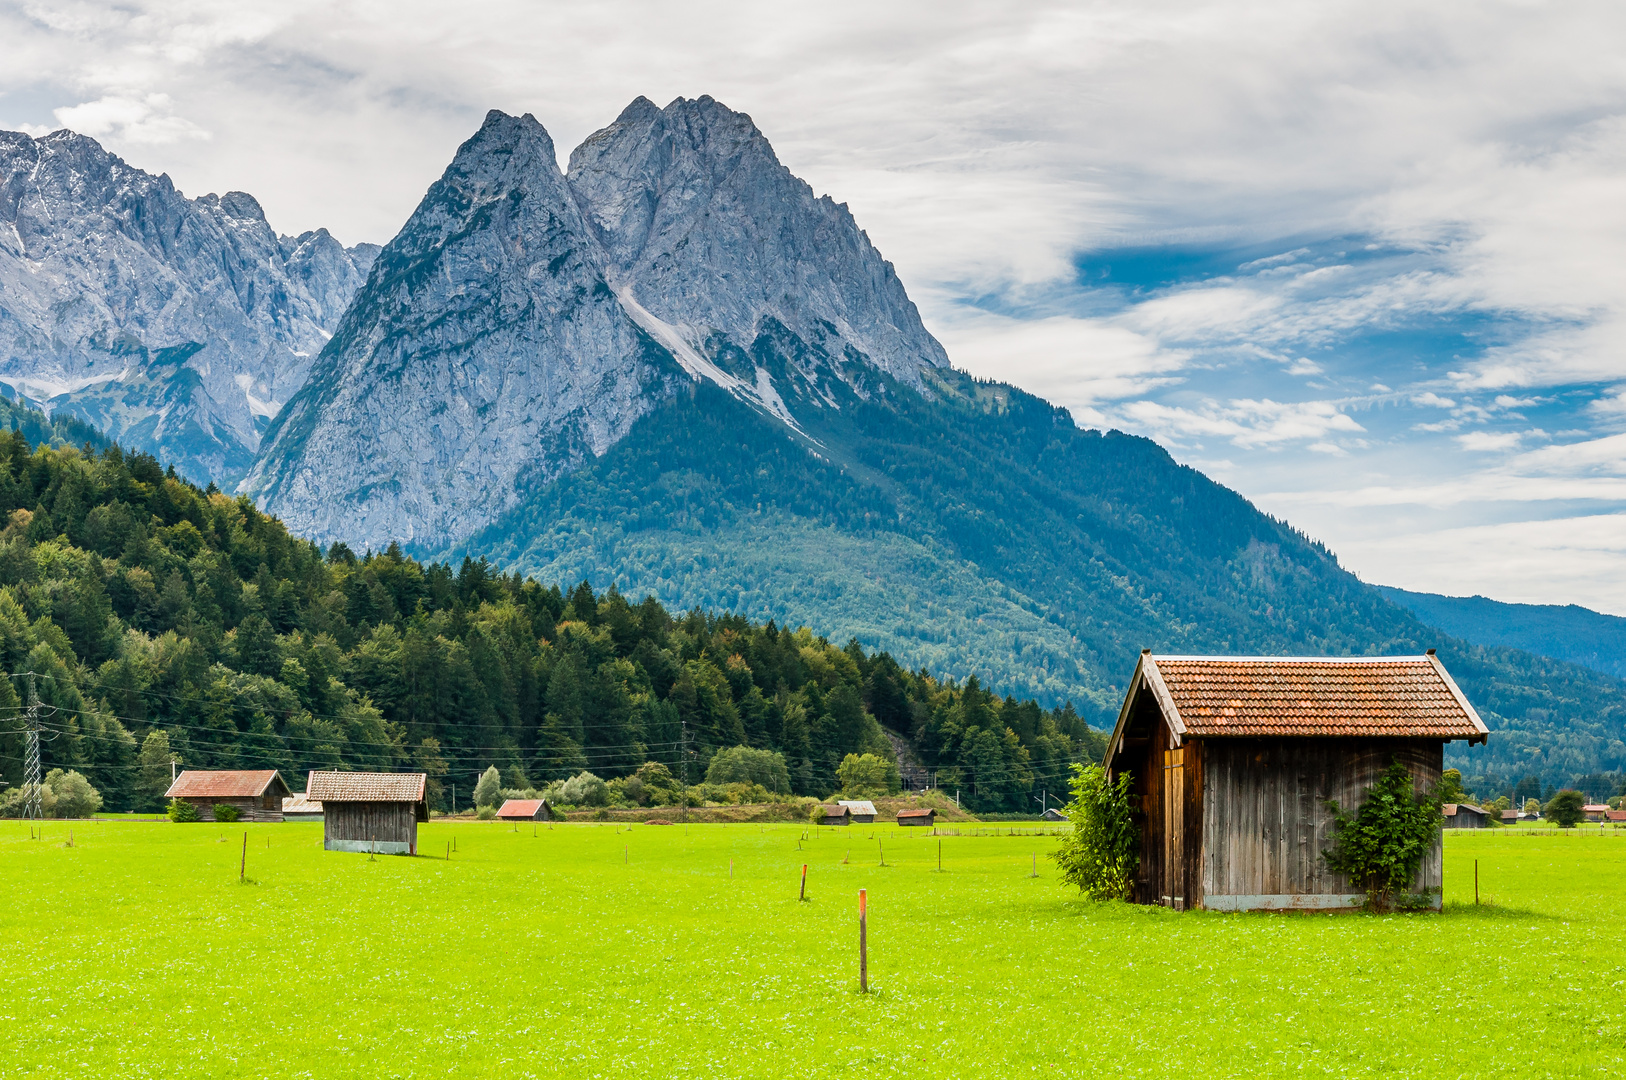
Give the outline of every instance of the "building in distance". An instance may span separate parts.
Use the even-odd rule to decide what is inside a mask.
[[[1488,813],[1480,807],[1464,803],[1447,803],[1442,806],[1444,821],[1443,827],[1449,829],[1465,829],[1484,828],[1488,826]]]
[[[536,821],[552,821],[551,811],[545,799],[508,799],[498,810],[496,815],[500,820],[511,821],[527,820]]]
[[[180,773],[165,794],[167,799],[177,799],[194,805],[199,821],[216,821],[215,807],[220,804],[237,809],[238,820],[249,822],[279,822],[283,820],[282,799],[290,794],[289,789],[276,770],[250,770],[216,771],[187,770]]]
[[[283,820],[291,822],[313,822],[323,820],[323,808],[321,802],[312,800],[303,792],[282,799]]]
[[[852,822],[866,824],[874,822],[878,812],[870,800],[839,800],[839,805],[847,808]]]
[[[425,798],[426,773],[381,774],[356,772],[314,771],[308,775],[306,797],[323,803],[324,843],[325,850],[387,854],[416,854],[417,824],[429,820]]]
[[[935,824],[935,808],[927,808],[915,809],[900,809],[897,813],[897,825],[902,826],[929,826]]]

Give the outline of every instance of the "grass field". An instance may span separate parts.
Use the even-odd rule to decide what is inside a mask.
[[[712,1076],[795,1077],[1174,1075],[1567,1076],[1619,1068],[1624,1057],[1626,836],[1529,837],[1512,830],[1447,835],[1445,913],[1437,915],[1224,915],[1084,904],[1060,886],[1043,856],[1054,837],[944,837],[944,873],[934,873],[938,841],[926,830],[855,826],[798,842],[800,827],[559,825],[433,824],[420,827],[420,849],[438,856],[455,836],[451,860],[323,853],[320,825],[47,824],[43,840],[29,840],[26,824],[0,822],[0,1075],[49,1077],[572,1077]],[[869,889],[871,994],[857,994],[856,892]],[[1473,860],[1492,906],[1473,907]],[[809,864],[809,903],[795,899],[801,863]],[[249,884],[237,883],[245,830]]]

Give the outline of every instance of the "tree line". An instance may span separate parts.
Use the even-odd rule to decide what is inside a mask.
[[[780,752],[796,794],[823,795],[840,787],[837,769],[850,753],[897,761],[890,733],[911,739],[920,763],[970,808],[991,812],[1036,809],[1035,794],[1062,787],[1070,763],[1098,756],[1103,739],[1068,706],[1051,709],[901,666],[888,654],[723,612],[670,612],[650,597],[639,602],[583,583],[565,591],[466,557],[459,566],[410,559],[396,546],[359,556],[342,542],[324,548],[295,536],[248,501],[188,483],[148,455],[107,448],[39,447],[15,430],[0,433],[0,657],[0,775],[14,790],[21,780],[24,717],[32,684],[42,719],[44,768],[78,772],[94,785],[108,811],[158,809],[174,763],[187,768],[276,768],[299,791],[308,769],[423,770],[431,775],[432,799],[445,806],[451,787],[495,764],[509,788],[535,787],[588,770],[604,778],[630,777],[649,761],[698,783],[719,751],[740,745]]]

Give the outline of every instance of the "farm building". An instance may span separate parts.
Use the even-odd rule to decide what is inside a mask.
[[[822,824],[836,826],[845,826],[850,824],[851,817],[848,807],[842,803],[837,805],[824,805],[820,808],[823,810]]]
[[[552,820],[549,806],[545,800],[537,799],[508,799],[498,810],[496,816],[502,820],[514,820],[548,821]]]
[[[429,820],[425,798],[426,773],[388,774],[314,771],[309,774],[306,796],[323,804],[325,850],[416,855],[417,823]]]
[[[896,817],[898,826],[929,826],[935,824],[935,808],[922,808],[920,809],[900,809],[897,813]]]
[[[1517,824],[1521,817],[1518,811],[1511,810],[1501,811],[1501,820],[1504,825],[1512,826]]]
[[[870,800],[840,800],[839,804],[847,809],[853,823],[869,824],[874,822],[877,815],[876,808]]]
[[[1605,804],[1588,804],[1583,806],[1583,812],[1587,821],[1592,822],[1600,822],[1604,821],[1610,808]]]
[[[1446,741],[1485,742],[1487,729],[1432,651],[1424,656],[1376,658],[1297,658],[1161,657],[1142,652],[1103,760],[1109,776],[1130,773],[1139,811],[1142,846],[1133,899],[1141,903],[1223,910],[1345,908],[1365,900],[1356,885],[1327,867],[1320,853],[1332,845],[1334,817],[1325,804],[1329,799],[1353,811],[1393,760],[1405,764],[1420,789],[1439,782]],[[1414,889],[1440,903],[1441,850],[1438,839],[1419,870]]]
[[[177,799],[194,805],[200,821],[216,821],[215,805],[230,805],[238,810],[238,820],[250,822],[279,822],[283,820],[282,799],[289,794],[289,789],[276,770],[218,771],[187,770],[180,773],[165,794],[167,799]]]
[[[1606,811],[1605,818],[1606,822],[1617,824],[1626,823],[1626,809],[1621,810],[1610,810]]]
[[[311,800],[306,794],[300,793],[282,799],[283,821],[321,821],[324,815],[321,802]]]
[[[1441,806],[1444,817],[1444,828],[1452,829],[1483,828],[1488,826],[1486,811],[1476,806],[1464,803],[1448,803]]]
[[[1050,822],[1059,822],[1068,820],[1064,812],[1054,808],[1049,808],[1041,816],[1042,820]]]

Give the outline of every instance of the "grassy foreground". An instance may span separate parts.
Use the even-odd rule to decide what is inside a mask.
[[[1268,1075],[1563,1076],[1619,1067],[1626,1030],[1618,1004],[1626,977],[1626,838],[1521,836],[1511,831],[1447,834],[1444,915],[1224,915],[1084,904],[1061,888],[1043,856],[1054,837],[942,837],[944,873],[933,873],[939,840],[923,830],[857,826],[809,837],[793,825],[618,826],[467,823],[421,825],[421,850],[438,854],[456,837],[451,860],[322,853],[320,825],[178,826],[165,823],[48,823],[41,842],[22,823],[0,822],[0,1075],[65,1077],[754,1076]],[[871,995],[857,994],[856,893],[869,889]],[[1494,906],[1473,907],[1473,860]],[[797,874],[808,863],[810,903],[797,902]],[[236,882],[245,830],[249,885]]]

